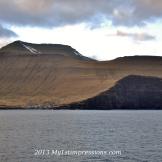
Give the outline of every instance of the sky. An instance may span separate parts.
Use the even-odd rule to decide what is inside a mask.
[[[70,45],[84,55],[90,57],[100,60],[110,60],[118,57],[138,55],[153,55],[162,56],[162,0],[34,0],[0,0],[0,47],[1,47],[16,40],[20,40],[33,43],[49,43]]]

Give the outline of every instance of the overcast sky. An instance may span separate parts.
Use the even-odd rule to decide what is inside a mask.
[[[20,40],[35,43],[57,43],[70,45],[84,55],[96,58],[100,60],[108,60],[123,56],[134,55],[158,55],[162,56],[162,0],[0,0],[0,47],[15,40]]]

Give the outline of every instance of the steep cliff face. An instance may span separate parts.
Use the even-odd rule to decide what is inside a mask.
[[[109,90],[102,93],[95,97],[89,99],[82,102],[73,104],[64,107],[66,108],[70,108],[91,109],[162,109],[162,79],[155,77],[148,77],[144,76],[130,75],[120,80],[110,89]]]

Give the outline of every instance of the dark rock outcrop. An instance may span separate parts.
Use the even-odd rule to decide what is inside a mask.
[[[124,109],[162,109],[162,79],[155,77],[151,77],[132,75],[130,75],[118,81],[115,86],[108,90],[102,93],[97,96],[78,103],[74,103],[69,105],[63,106],[63,108],[72,109]]]

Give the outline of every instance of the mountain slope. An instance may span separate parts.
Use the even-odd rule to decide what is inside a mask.
[[[102,62],[89,59],[81,55],[76,55],[73,48],[64,45],[60,45],[32,44],[19,41],[16,41],[4,47],[0,51],[0,107],[49,107],[65,105],[86,100],[87,98],[91,98],[103,92],[108,90],[115,85],[117,81],[129,75],[137,75],[150,76],[162,78],[161,68],[162,70],[162,57],[157,57],[139,56],[119,58],[111,61],[106,61]]]

